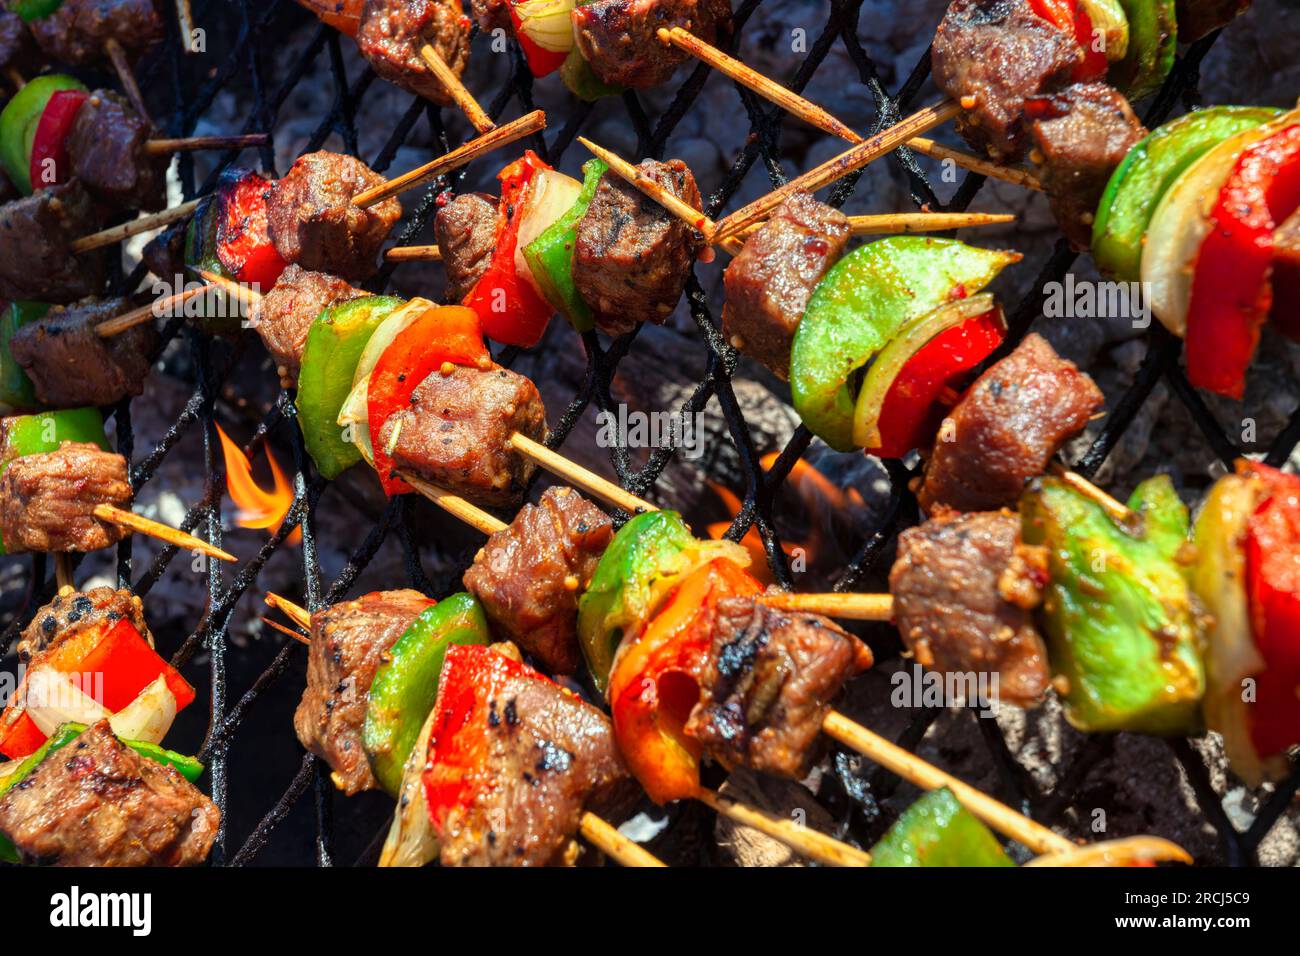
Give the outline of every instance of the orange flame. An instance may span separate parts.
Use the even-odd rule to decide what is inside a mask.
[[[218,425],[217,429],[221,440],[226,469],[226,483],[231,498],[237,508],[236,522],[240,527],[260,529],[280,527],[295,499],[292,487],[268,446],[266,452],[274,487],[269,491],[263,490],[252,477],[251,463],[240,447]],[[301,527],[296,527],[286,540],[286,544],[295,545],[301,543]]]

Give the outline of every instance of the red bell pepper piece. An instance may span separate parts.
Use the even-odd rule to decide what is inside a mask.
[[[1195,262],[1185,341],[1187,372],[1192,384],[1229,397],[1240,398],[1244,390],[1245,373],[1257,347],[1261,329],[1272,305],[1271,267],[1274,229],[1300,206],[1300,123],[1286,128],[1245,148],[1222,188],[1211,215],[1211,229],[1202,242]]]
[[[446,363],[475,367],[486,367],[492,361],[484,343],[478,315],[470,309],[459,306],[443,306],[430,309],[405,328],[382,353],[371,373],[367,394],[368,422],[373,445],[374,465],[387,495],[404,494],[412,490],[408,484],[393,474],[392,458],[381,448],[380,436],[383,425],[392,414],[407,406],[416,387]]]
[[[683,580],[640,634],[628,637],[620,649],[611,673],[609,693],[615,740],[628,765],[651,798],[660,804],[697,795],[700,786],[699,761],[703,747],[684,733],[684,726],[700,696],[699,685],[713,639],[717,603],[725,598],[754,595],[762,590],[759,582],[733,562],[722,557],[702,566]]]
[[[912,357],[896,376],[885,397],[878,419],[881,442],[879,447],[866,449],[866,453],[880,457],[900,458],[915,448],[925,448],[932,442],[945,414],[955,403],[955,397],[968,383],[971,371],[996,350],[1005,337],[1005,329],[997,311],[993,310],[940,333]]]
[[[88,97],[86,91],[71,89],[58,91],[52,94],[42,113],[34,136],[30,161],[30,179],[33,191],[66,182],[70,174],[70,162],[67,150],[67,138],[78,114]]]
[[[554,310],[516,270],[515,261],[519,225],[528,195],[528,188],[537,171],[551,168],[529,149],[521,159],[504,168],[498,177],[501,184],[495,251],[489,267],[463,302],[478,314],[484,333],[495,342],[527,348],[536,345],[544,333]]]
[[[17,760],[34,753],[47,740],[46,736],[26,712],[22,710],[11,714],[6,714],[3,728],[0,728],[0,752],[11,759]]]
[[[1105,52],[1094,49],[1094,28],[1088,13],[1074,0],[1030,0],[1030,8],[1035,14],[1073,36],[1084,51],[1084,61],[1073,71],[1072,78],[1075,82],[1087,82],[1100,79],[1106,75],[1109,66]]]
[[[568,55],[568,51],[556,51],[548,50],[540,45],[533,39],[518,10],[520,0],[510,0],[509,7],[514,33],[519,42],[532,75],[539,78],[549,75],[562,66]],[[554,3],[551,10],[541,11],[545,16],[562,17],[566,26],[570,23],[570,9],[566,9],[566,4]]]
[[[222,186],[218,197],[216,254],[221,264],[237,281],[257,285],[262,292],[269,292],[288,264],[279,254],[269,235],[266,198],[273,183],[255,172],[244,170],[236,181]]]

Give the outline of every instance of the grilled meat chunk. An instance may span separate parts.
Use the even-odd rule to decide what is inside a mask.
[[[1191,43],[1226,25],[1250,8],[1252,0],[1176,0],[1176,19],[1178,39],[1180,43]]]
[[[166,175],[171,156],[150,154],[146,145],[156,132],[150,121],[136,112],[124,97],[110,90],[96,90],[91,94],[78,112],[67,141],[71,172],[97,198],[118,208],[146,210],[161,210],[167,206]]]
[[[435,714],[432,735],[464,733],[470,740],[485,742],[483,755],[461,782],[467,801],[450,808],[439,828],[441,863],[446,866],[557,866],[578,829],[584,809],[604,816],[626,804],[632,784],[615,744],[609,719],[596,708],[520,664],[495,678],[490,696],[469,712],[445,710],[442,724]],[[476,655],[501,656],[491,648],[474,647],[463,650]]]
[[[495,29],[503,29],[509,32],[513,32],[509,0],[471,0],[471,11],[480,31],[490,33]]]
[[[640,320],[662,323],[672,312],[681,296],[699,247],[696,235],[683,222],[609,170],[601,178],[590,206],[577,226],[572,275],[578,292],[594,311],[596,324],[610,336],[630,332]],[[637,168],[693,207],[701,209],[701,197],[691,171],[678,159],[664,163],[647,159]]]
[[[611,519],[600,509],[569,488],[551,488],[544,493],[538,505],[526,505],[507,528],[492,535],[462,579],[467,590],[479,598],[498,638],[511,641],[542,661],[548,672],[574,674],[582,660],[576,635],[577,603],[612,536]]]
[[[372,592],[355,600],[341,603],[312,615],[306,689],[294,716],[294,727],[301,745],[330,764],[334,784],[348,795],[378,788],[361,741],[368,693],[376,671],[389,650],[416,617],[434,602],[415,590]]]
[[[460,76],[468,64],[470,20],[464,13],[462,0],[365,0],[356,40],[361,53],[380,77],[408,91],[444,106],[450,105],[452,100],[447,89],[434,75],[419,53],[422,46],[431,45],[456,76]]]
[[[542,442],[547,434],[545,407],[535,385],[526,377],[498,366],[482,369],[455,366],[450,374],[434,371],[415,389],[410,407],[391,415],[374,441],[389,452],[398,471],[409,471],[485,507],[516,504],[536,466],[513,450],[508,441],[515,431]]]
[[[193,866],[204,862],[219,830],[220,812],[213,802],[184,778],[178,770],[139,755],[113,734],[106,719],[89,727],[74,740],[50,754],[25,778],[0,797],[0,830],[10,838],[25,863],[77,867]]]
[[[267,199],[269,235],[283,260],[311,270],[331,273],[353,281],[367,278],[376,271],[376,259],[382,244],[401,215],[401,202],[392,197],[366,209],[351,204],[352,197],[386,181],[352,156],[320,150],[300,157],[287,174],[276,183]]]
[[[928,514],[940,506],[960,511],[989,511],[1014,506],[1027,480],[1041,474],[1064,443],[1080,431],[1103,405],[1104,397],[1092,380],[1071,362],[1060,357],[1043,337],[1030,333],[1011,354],[986,370],[952,410],[928,461],[918,501]]]
[[[103,249],[74,256],[70,246],[77,239],[95,233],[100,227],[93,201],[80,181],[73,179],[66,183],[43,189],[30,196],[0,206],[0,298],[65,303],[102,292],[106,277],[106,259]]]
[[[142,601],[129,590],[98,586],[87,591],[55,596],[52,601],[39,610],[21,634],[17,647],[18,658],[25,663],[44,650],[54,647],[84,632],[109,627],[124,618],[129,619],[139,632],[151,645],[153,641],[143,615]]]
[[[574,7],[572,17],[578,49],[602,82],[644,89],[666,83],[688,54],[658,40],[657,29],[683,27],[708,44],[713,43],[720,32],[729,31],[732,12],[728,0],[595,0]]]
[[[1085,55],[1075,38],[1036,14],[1027,0],[953,0],[935,35],[931,54],[933,79],[940,90],[965,107],[956,124],[959,131],[969,144],[1001,162],[1019,161],[1026,148],[1023,114],[1025,98],[1051,92],[1067,84],[1074,69]]]
[[[305,270],[296,265],[289,265],[281,275],[273,288],[255,307],[254,317],[258,334],[281,370],[282,379],[295,380],[300,367],[307,336],[312,324],[324,309],[368,294],[333,275]]]
[[[41,319],[19,329],[10,340],[11,355],[31,379],[37,398],[44,404],[55,407],[103,406],[113,404],[124,397],[141,395],[157,340],[157,333],[151,324],[138,325],[120,334],[104,338],[94,332],[96,325],[129,311],[132,305],[125,299],[88,299],[63,308],[52,309]]]
[[[890,575],[890,590],[894,597],[894,619],[907,646],[921,666],[947,673],[972,673],[994,675],[993,697],[1024,707],[1039,703],[1050,680],[1046,647],[1033,625],[1032,609],[1040,603],[1047,576],[1044,550],[1019,544],[1019,516],[1006,511],[942,515],[900,534],[897,557]]]
[[[184,279],[186,267],[184,259],[184,250],[188,223],[183,222],[167,228],[159,233],[144,246],[141,257],[146,266],[154,276],[165,281],[175,281],[178,276]]]
[[[106,47],[111,39],[121,45],[129,60],[136,60],[164,38],[165,26],[153,0],[63,0],[49,16],[32,20],[28,26],[37,44],[48,58],[70,65],[83,66],[107,60]]]
[[[814,288],[843,254],[851,231],[848,220],[841,212],[814,199],[809,193],[798,192],[792,195],[748,240],[723,274],[727,298],[723,312],[723,331],[731,344],[767,367],[783,381],[788,380],[792,341]]]
[[[806,775],[816,756],[821,726],[835,696],[848,679],[871,666],[872,656],[866,645],[828,619],[818,615],[782,611],[750,598],[734,598],[719,602],[712,648],[701,681],[701,695],[686,725],[686,733],[701,742],[708,753],[723,763],[796,779]]]
[[[23,77],[37,73],[42,66],[39,54],[30,33],[19,15],[0,8],[0,70],[15,71]]]
[[[1096,210],[1112,173],[1134,145],[1148,133],[1122,93],[1103,83],[1074,84],[1057,93],[1025,100],[1026,123],[1035,148],[1031,154],[1057,220],[1072,245],[1080,251],[1089,249]]]
[[[128,509],[133,498],[125,458],[86,443],[63,442],[57,451],[15,458],[0,476],[0,535],[8,552],[87,552],[111,546],[127,535],[127,530],[94,517],[94,506],[105,503]]]
[[[481,193],[467,193],[459,196],[438,210],[434,222],[435,234],[447,276],[446,299],[455,302],[463,301],[489,267],[496,246],[497,198]]]

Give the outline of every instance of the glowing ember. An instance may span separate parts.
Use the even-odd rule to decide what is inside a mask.
[[[242,450],[218,425],[217,429],[221,440],[225,462],[227,487],[231,498],[237,508],[235,523],[241,527],[260,529],[279,528],[294,500],[293,488],[267,445],[266,454],[273,480],[273,488],[268,491],[260,487],[252,477],[252,464]],[[301,543],[301,527],[294,529],[286,540],[286,544],[295,545]]]

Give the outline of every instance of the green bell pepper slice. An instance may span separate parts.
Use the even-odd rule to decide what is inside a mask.
[[[18,91],[0,113],[0,163],[11,182],[24,195],[30,195],[32,191],[30,164],[33,144],[42,114],[54,93],[64,90],[86,90],[85,86],[73,77],[57,74],[34,77]]]
[[[949,789],[941,788],[925,794],[905,811],[871,851],[871,867],[1011,867],[1016,866],[987,826],[961,805]]]
[[[238,281],[222,264],[217,253],[218,245],[217,231],[221,217],[219,195],[214,194],[204,197],[187,226],[184,252],[184,263],[197,274],[200,269],[234,282]],[[209,315],[206,309],[194,318],[198,328],[210,335],[235,336],[242,330],[243,319],[238,309],[222,308],[219,314]],[[198,297],[200,302],[205,301],[203,297]]]
[[[585,332],[594,328],[593,314],[590,307],[578,292],[573,279],[572,268],[578,222],[585,216],[601,178],[609,167],[600,159],[591,159],[584,164],[582,189],[573,206],[524,248],[523,253],[536,283],[548,302],[566,317],[576,331]]]
[[[1138,282],[1145,234],[1157,207],[1167,191],[1190,166],[1218,144],[1243,131],[1260,126],[1282,115],[1283,110],[1263,107],[1220,106],[1189,113],[1155,130],[1133,147],[1112,175],[1100,202],[1093,228],[1092,253],[1098,269],[1106,275],[1120,281]]]
[[[22,760],[13,771],[0,778],[0,796],[29,776],[49,755],[75,740],[87,729],[87,725],[69,722],[60,725],[38,750]],[[204,766],[197,759],[165,749],[156,744],[122,739],[123,743],[145,758],[175,768],[192,784],[203,774]],[[16,849],[6,835],[0,833],[0,861],[11,863],[21,862]]]
[[[10,0],[8,7],[11,12],[17,14],[24,23],[29,23],[49,16],[56,12],[62,5],[62,0]]]
[[[13,358],[9,348],[10,341],[20,328],[41,318],[49,311],[49,304],[29,301],[16,301],[6,304],[0,314],[0,413],[7,414],[16,411],[29,411],[40,407],[31,382],[26,373]]]
[[[575,45],[569,53],[560,68],[560,78],[565,87],[578,98],[587,102],[594,102],[602,98],[621,95],[627,88],[620,85],[606,83],[597,76],[590,64]],[[587,5],[580,2],[577,6]]]
[[[448,648],[454,645],[489,644],[491,639],[485,612],[476,598],[462,591],[421,612],[395,643],[378,669],[370,687],[362,739],[373,772],[384,790],[395,797],[400,791],[405,765],[436,699],[443,661]]]
[[[1006,267],[1022,258],[1018,253],[980,249],[954,240],[915,236],[895,236],[860,247],[836,263],[816,287],[794,337],[791,358],[790,381],[795,408],[808,428],[836,451],[853,450],[853,421],[856,398],[853,382],[856,371],[866,366],[908,320],[933,310],[951,300],[980,291]]]
[[[1167,476],[1161,475],[1140,484],[1127,504],[1139,517],[1138,528],[1117,526],[1101,506],[1053,477],[1036,480],[1021,499],[1022,536],[1025,543],[1048,548],[1050,582],[1044,598],[1043,615],[1054,670],[1065,679],[1066,716],[1072,725],[1086,732],[1130,731],[1166,735],[1188,735],[1200,729],[1200,702],[1207,685],[1202,655],[1205,622],[1191,597],[1187,576],[1189,515]]]
[[[298,382],[297,401],[298,418],[306,448],[323,477],[331,480],[361,460],[361,454],[354,443],[347,439],[337,422],[340,411],[352,388],[354,374],[367,344],[378,327],[397,309],[405,305],[405,300],[391,296],[365,296],[325,309],[314,321],[308,333]]]
[[[1108,80],[1133,100],[1139,100],[1157,91],[1170,73],[1176,56],[1177,30],[1175,0],[1120,0],[1129,29],[1128,47],[1124,58],[1112,66],[1108,74]]]

